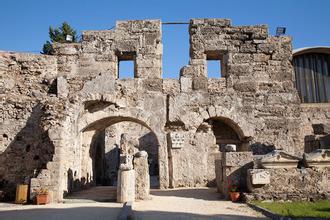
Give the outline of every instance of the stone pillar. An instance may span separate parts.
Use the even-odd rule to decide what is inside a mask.
[[[117,189],[117,202],[123,203],[131,201],[132,203],[135,199],[135,172],[133,169],[133,156],[131,155],[121,155],[120,158],[121,164],[119,168],[118,178]]]
[[[117,193],[117,202],[122,203],[129,202],[133,202],[135,199],[135,171],[133,170],[120,169],[118,174]]]
[[[252,168],[253,166],[253,156],[252,152],[223,152],[221,162],[222,160],[222,191],[223,195],[227,200],[229,197],[229,192],[231,188],[236,187],[237,187],[240,192],[245,192],[247,189],[246,182],[247,174],[247,170]]]
[[[221,193],[222,195],[223,193],[223,187],[222,189],[223,180],[222,173],[223,175],[222,167],[222,163],[220,158],[219,158],[215,160],[215,168],[216,180],[217,192]]]
[[[143,151],[139,151],[135,156],[134,161],[134,169],[136,173],[136,184],[135,188],[136,194],[136,199],[143,200],[149,199],[150,191],[150,180],[149,171],[148,160],[148,156],[147,152]]]

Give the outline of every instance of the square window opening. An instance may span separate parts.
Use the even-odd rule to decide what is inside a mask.
[[[118,62],[118,78],[120,79],[135,78],[135,64],[134,60],[121,60],[119,61]]]

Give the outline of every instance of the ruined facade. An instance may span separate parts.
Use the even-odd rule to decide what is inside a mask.
[[[179,79],[162,79],[162,36],[160,20],[118,21],[114,30],[82,32],[82,43],[54,44],[56,54],[52,56],[5,52],[0,52],[0,95],[1,99],[0,112],[0,188],[8,193],[13,189],[14,184],[29,181],[32,189],[46,187],[53,191],[53,201],[60,201],[67,193],[100,183],[111,184],[118,169],[118,138],[121,133],[133,132],[141,138],[147,134],[147,140],[137,144],[139,148],[148,152],[157,172],[160,188],[174,187],[215,185],[215,160],[220,157],[220,150],[227,144],[235,144],[238,152],[248,152],[252,155],[266,154],[278,148],[293,155],[303,156],[305,136],[312,134],[312,124],[329,122],[329,106],[310,105],[302,106],[294,83],[291,38],[286,36],[276,37],[269,36],[267,26],[232,26],[229,19],[192,19],[189,26],[190,42],[190,63],[181,69]],[[118,79],[118,63],[125,60],[134,60],[134,79]],[[222,78],[213,79],[207,77],[207,60],[218,60],[222,70]],[[137,129],[127,126],[119,126],[123,122],[133,124]]]

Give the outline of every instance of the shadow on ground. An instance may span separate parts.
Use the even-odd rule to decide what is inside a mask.
[[[120,212],[121,208],[105,207],[80,207],[78,208],[42,208],[30,209],[16,210],[0,211],[0,220],[43,220],[45,219],[50,220],[92,220],[116,220]],[[135,211],[134,214],[138,220],[151,220],[155,219],[160,220],[176,219],[185,220],[198,219],[202,220],[223,219],[245,219],[249,220],[256,219],[264,219],[266,218],[251,217],[236,215],[204,215],[185,213],[171,212],[149,211]]]
[[[93,202],[116,202],[117,188],[113,186],[95,186],[97,187],[92,187],[88,189],[82,190],[75,192],[70,193],[69,195],[65,197],[64,202],[65,203],[72,203]]]
[[[223,200],[223,198],[220,194],[216,192],[216,188],[177,188],[179,189],[167,190],[151,190],[151,195],[160,196],[170,196],[177,197],[190,198],[206,200],[211,201],[215,201]]]
[[[105,207],[77,207],[75,208],[46,208],[26,209],[16,210],[0,211],[0,219],[3,220],[46,220],[44,219],[51,220],[92,220],[90,219],[97,220],[101,220],[105,219],[109,220],[112,219],[116,219],[120,212],[121,208]]]

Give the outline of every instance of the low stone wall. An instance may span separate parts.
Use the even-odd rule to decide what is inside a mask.
[[[269,184],[262,185],[255,185],[249,184],[249,193],[243,193],[245,198],[247,201],[256,200],[308,200],[329,199],[330,191],[329,171],[329,167],[319,168],[285,168],[269,169],[265,169],[269,174],[270,179]],[[251,181],[250,177],[247,182]]]

